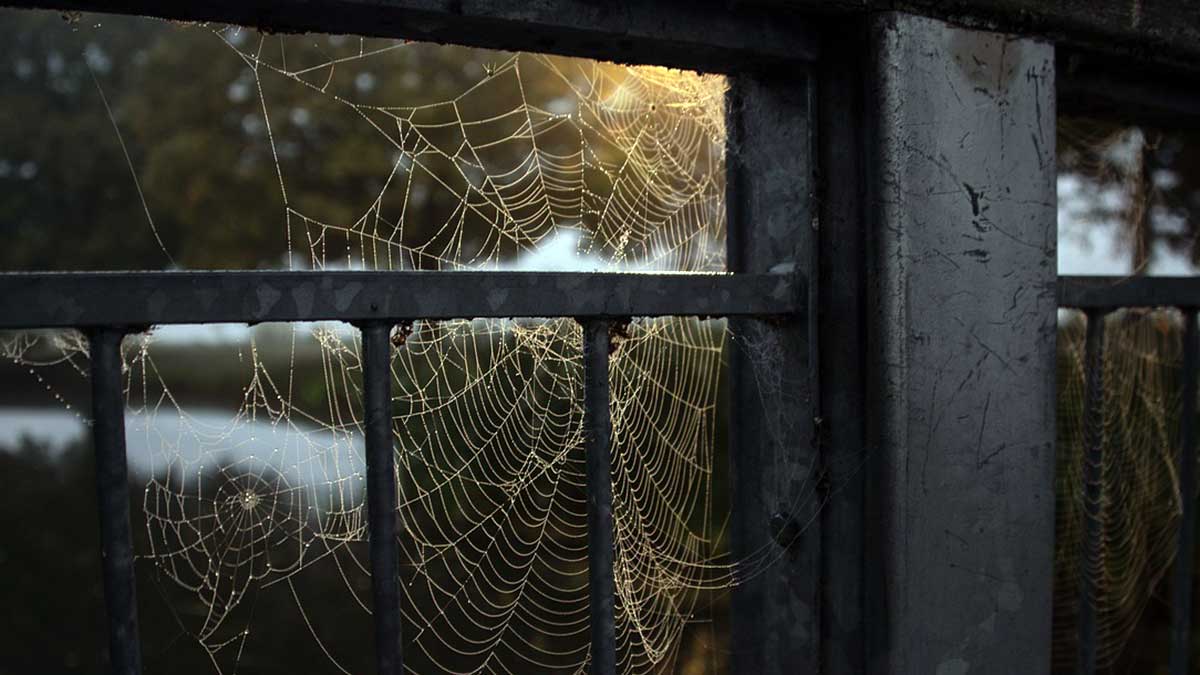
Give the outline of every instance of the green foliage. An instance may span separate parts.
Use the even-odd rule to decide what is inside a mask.
[[[330,36],[266,36],[247,30],[220,31],[129,17],[90,17],[68,22],[55,13],[0,10],[0,86],[6,102],[0,110],[0,237],[0,269],[159,269],[176,265],[186,268],[257,268],[285,266],[289,235],[304,243],[309,235],[296,211],[319,223],[348,227],[371,210],[405,146],[398,128],[394,144],[379,136],[396,122],[383,115],[363,115],[343,101],[418,104],[450,100],[480,79],[484,64],[508,58],[491,52],[415,44],[396,50],[394,42]],[[425,195],[425,213],[406,228],[406,239],[423,242],[459,203],[445,194]],[[372,50],[389,50],[369,60],[349,58]],[[331,242],[334,256],[352,242]],[[493,95],[481,105],[510,105]],[[455,178],[451,166],[445,166],[442,181]],[[132,175],[141,182],[145,211]],[[257,66],[240,51],[263,59]],[[384,77],[383,69],[405,76]]]

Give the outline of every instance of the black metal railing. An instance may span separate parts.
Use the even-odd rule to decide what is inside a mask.
[[[1195,423],[1200,342],[1197,330],[1197,311],[1200,307],[1200,278],[1140,277],[1060,277],[1057,290],[1059,306],[1084,311],[1087,322],[1084,360],[1085,380],[1083,441],[1084,526],[1078,623],[1079,675],[1095,675],[1098,667],[1099,641],[1095,608],[1095,580],[1102,563],[1102,512],[1104,496],[1101,485],[1104,457],[1103,418],[1104,386],[1104,323],[1108,313],[1127,307],[1171,307],[1181,310],[1184,320],[1182,376],[1183,390],[1179,432],[1178,475],[1181,506],[1170,595],[1170,675],[1185,675],[1190,672],[1192,588],[1195,559],[1196,436]]]
[[[402,674],[395,475],[391,405],[391,329],[396,324],[417,319],[523,317],[574,317],[583,326],[584,411],[591,622],[591,673],[609,675],[616,673],[615,588],[609,397],[609,332],[613,321],[631,317],[672,316],[798,316],[806,312],[804,279],[794,274],[639,274],[456,272],[122,272],[114,273],[0,273],[0,329],[69,327],[86,330],[91,348],[92,410],[111,661],[116,674],[141,673],[125,441],[121,343],[124,335],[157,324],[335,320],[356,324],[362,336],[368,526],[378,671],[383,675]]]

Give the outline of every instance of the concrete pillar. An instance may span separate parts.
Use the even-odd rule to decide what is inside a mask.
[[[871,115],[869,269],[870,383],[867,516],[868,671],[876,673],[955,675],[985,673],[1035,675],[1049,672],[1054,521],[1056,197],[1054,50],[1050,43],[955,27],[940,21],[888,12],[873,18],[868,109]]]

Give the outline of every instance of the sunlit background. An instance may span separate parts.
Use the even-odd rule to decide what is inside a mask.
[[[5,11],[0,16],[0,228],[0,270],[156,269],[619,270],[719,271],[724,268],[724,79],[665,69],[355,37],[266,35],[247,29],[106,16]],[[143,643],[148,672],[370,672],[372,659],[363,485],[361,372],[357,331],[332,324],[161,327],[125,340],[126,416]],[[418,672],[573,672],[585,667],[589,642],[577,327],[572,321],[418,321],[393,360],[394,425],[399,481],[406,665]],[[726,594],[736,574],[754,574],[754,562],[734,564],[728,559],[724,440],[719,405],[724,322],[674,319],[633,322],[612,358],[619,658],[625,672],[722,672],[728,657]],[[101,671],[105,656],[87,421],[87,343],[71,331],[4,335],[0,383],[0,456],[13,483],[0,508],[18,534],[0,545],[0,575],[9,612],[0,635],[0,672]]]

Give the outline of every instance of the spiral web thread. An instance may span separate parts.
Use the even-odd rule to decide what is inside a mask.
[[[1180,374],[1182,319],[1178,311],[1128,309],[1110,315],[1105,319],[1103,407],[1101,416],[1103,452],[1100,511],[1101,546],[1098,564],[1084,567],[1081,554],[1086,526],[1084,511],[1084,402],[1086,318],[1074,311],[1059,327],[1058,472],[1057,483],[1058,505],[1055,593],[1055,664],[1057,672],[1074,672],[1081,574],[1088,574],[1094,591],[1088,601],[1096,618],[1099,665],[1109,669],[1121,658],[1154,596],[1165,591],[1164,577],[1173,565],[1181,500],[1178,479],[1178,435],[1181,395]]]
[[[186,27],[179,31],[207,31],[245,65],[243,80],[258,99],[282,202],[280,241],[289,268],[462,270],[508,267],[565,231],[576,233],[576,252],[599,270],[724,270],[724,79],[716,76],[528,54],[499,55],[472,84],[449,99],[413,106],[358,102],[330,84],[364,64],[388,78],[408,51],[432,48],[404,42],[331,38],[310,50],[314,37],[263,36],[238,28]],[[581,672],[588,662],[588,612],[579,329],[572,320],[419,321],[396,335],[392,361],[406,665],[418,672]],[[332,669],[350,673],[348,647],[322,641],[325,607],[304,599],[303,573],[315,567],[344,579],[346,603],[363,615],[370,612],[361,439],[362,411],[360,344],[354,332],[326,324],[292,326],[286,358],[263,354],[254,332],[237,356],[247,372],[236,411],[225,425],[192,418],[160,369],[154,332],[126,340],[127,401],[154,456],[142,503],[147,545],[139,556],[179,608],[175,615],[189,639],[202,646],[216,672],[236,672],[263,618],[254,614],[262,593],[284,587]],[[701,671],[717,666],[684,652],[686,631],[714,620],[713,599],[772,561],[766,550],[734,564],[726,552],[728,513],[718,494],[718,383],[727,331],[724,321],[636,320],[618,336],[611,360],[618,653],[621,672]],[[383,144],[393,154],[390,174],[371,176],[379,192],[349,220],[321,216],[320,199],[288,188],[296,168],[273,96],[302,93],[318,111],[356,117],[362,143]],[[70,334],[9,339],[7,356],[29,363],[39,341],[85,373],[86,342]],[[295,360],[313,343],[319,350],[325,396],[316,408],[299,405]],[[415,227],[433,211],[417,209],[436,194],[454,206],[432,227]],[[238,429],[266,423],[271,438],[239,440]],[[158,418],[179,418],[175,437],[154,426]]]
[[[1055,672],[1074,672],[1078,655],[1077,636],[1080,602],[1087,602],[1096,618],[1099,666],[1106,672],[1134,672],[1156,667],[1166,656],[1167,573],[1174,563],[1182,501],[1178,471],[1182,384],[1181,359],[1183,321],[1179,311],[1133,308],[1109,314],[1105,320],[1103,402],[1099,420],[1102,451],[1099,512],[1100,540],[1098,561],[1083,565],[1083,545],[1087,526],[1084,509],[1086,450],[1084,446],[1085,407],[1085,316],[1078,312],[1060,312],[1058,343],[1058,452],[1054,648]],[[1096,265],[1113,267],[1088,271],[1116,275],[1153,271],[1171,251],[1162,243],[1175,234],[1175,203],[1189,140],[1177,134],[1134,125],[1137,120],[1060,117],[1058,123],[1060,241],[1081,236],[1075,247],[1113,246],[1099,251]],[[1081,577],[1087,574],[1092,596],[1081,600]]]

